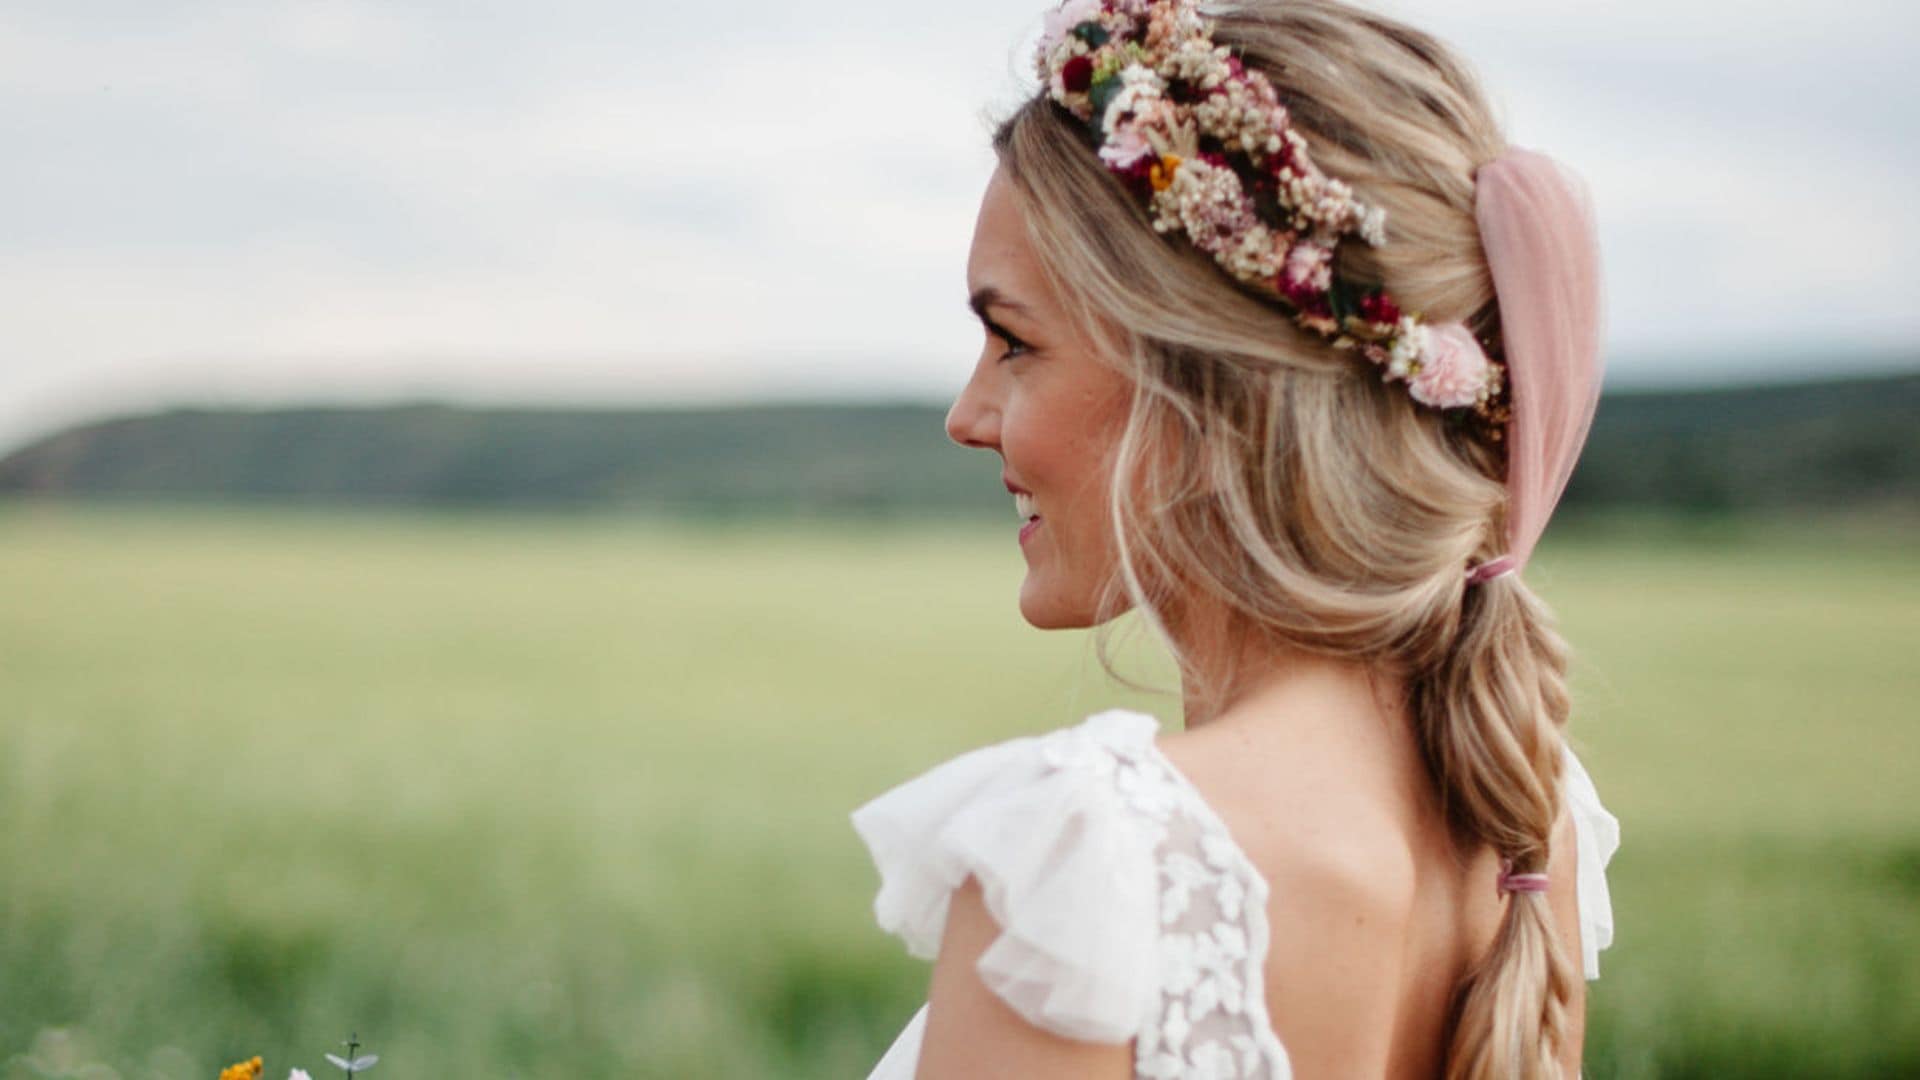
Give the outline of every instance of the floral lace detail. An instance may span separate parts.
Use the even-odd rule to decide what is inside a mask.
[[[1052,769],[1082,770],[1107,781],[1153,843],[1160,890],[1159,999],[1141,1020],[1135,1042],[1135,1076],[1147,1080],[1251,1078],[1289,1080],[1292,1071],[1283,1047],[1273,1034],[1264,1004],[1263,964],[1269,938],[1265,914],[1267,885],[1210,806],[1154,745],[1151,728],[1141,728],[1139,738],[1116,738],[1091,723],[1043,736],[1041,758]]]

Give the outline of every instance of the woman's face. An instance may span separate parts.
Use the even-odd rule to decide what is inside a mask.
[[[1020,593],[1021,614],[1033,626],[1046,629],[1095,626],[1098,591],[1115,564],[1105,503],[1114,447],[1124,426],[1132,390],[1126,377],[1095,359],[1094,346],[1077,331],[1048,282],[1026,235],[1014,188],[1003,170],[997,170],[988,186],[977,219],[967,271],[971,307],[982,322],[986,337],[975,368],[947,415],[946,430],[955,443],[994,451],[1003,461],[1003,478],[1010,491],[1031,496],[1015,500],[1025,511],[1017,536],[1028,568]]]

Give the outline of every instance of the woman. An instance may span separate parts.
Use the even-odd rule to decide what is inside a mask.
[[[1037,64],[1044,88],[997,131],[999,165],[981,205],[967,276],[987,343],[946,424],[954,441],[996,453],[1023,520],[1021,614],[1037,628],[1100,627],[1135,609],[1179,661],[1186,730],[1158,736],[1154,718],[1123,709],[963,755],[861,807],[853,821],[882,871],[878,920],[934,965],[928,1002],[875,1069],[875,1077],[1518,1077],[1578,1074],[1585,984],[1612,932],[1603,872],[1618,830],[1565,741],[1567,648],[1520,573],[1583,443],[1599,393],[1598,274],[1591,219],[1576,183],[1544,157],[1506,147],[1467,68],[1430,36],[1329,0],[1254,0],[1204,16],[1187,0],[1070,0],[1049,17]]]

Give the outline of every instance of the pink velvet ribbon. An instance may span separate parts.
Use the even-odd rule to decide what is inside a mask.
[[[1469,585],[1523,569],[1567,485],[1597,409],[1603,373],[1601,350],[1602,294],[1597,232],[1590,198],[1581,179],[1546,155],[1515,147],[1476,171],[1476,217],[1499,303],[1511,412],[1506,435],[1509,499],[1506,554],[1469,570]]]

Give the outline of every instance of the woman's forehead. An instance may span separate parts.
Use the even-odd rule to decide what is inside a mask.
[[[1030,242],[1018,196],[1004,169],[996,170],[983,196],[970,250],[967,275],[969,295],[977,306],[993,304],[1033,315],[1053,305],[1049,285]]]

